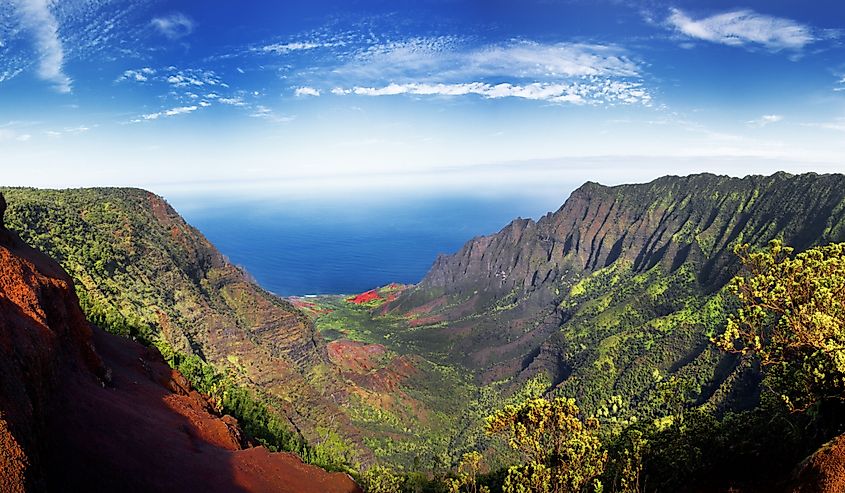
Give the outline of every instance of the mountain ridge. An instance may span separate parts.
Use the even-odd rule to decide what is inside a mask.
[[[162,198],[146,190],[121,188],[78,189],[66,191],[16,188],[2,189],[11,205],[6,214],[10,226],[19,231],[26,241],[59,260],[77,281],[79,295],[85,311],[129,336],[147,339],[161,337],[178,352],[196,355],[230,372],[234,379],[266,397],[269,405],[286,417],[291,428],[313,443],[324,439],[329,422],[353,443],[361,439],[339,408],[347,396],[309,319],[288,302],[261,289],[239,268],[230,263],[200,232],[191,226]]]
[[[400,316],[420,312],[433,322],[446,322],[447,326],[430,329],[429,340],[439,337],[449,341],[449,359],[480,373],[483,382],[516,376],[532,367],[558,375],[553,380],[563,380],[573,359],[559,348],[549,352],[549,340],[560,339],[560,332],[577,322],[585,298],[578,293],[592,276],[616,270],[609,278],[651,276],[654,284],[661,277],[675,277],[691,297],[701,301],[717,292],[739,267],[731,249],[740,240],[761,246],[778,236],[800,250],[815,244],[845,239],[845,175],[777,174],[769,176],[753,175],[743,178],[707,174],[659,178],[647,183],[609,187],[589,182],[575,190],[559,209],[536,220],[516,219],[496,234],[473,238],[454,254],[439,257],[421,282],[379,309],[379,313]],[[680,310],[670,302],[662,308],[653,305],[654,315],[665,316]],[[622,311],[632,309],[633,292],[624,300],[617,300]],[[610,309],[612,293],[608,289],[592,294],[606,297]],[[601,331],[591,324],[593,334]]]
[[[208,491],[300,492],[305,491],[347,493],[361,491],[347,475],[331,474],[303,463],[295,456],[247,446],[235,419],[218,415],[204,397],[198,394],[180,373],[169,368],[159,352],[127,339],[111,335],[89,324],[80,307],[70,276],[53,260],[25,244],[2,224],[7,204],[0,193],[0,376],[0,485],[8,492],[45,491],[182,491],[198,488]]]

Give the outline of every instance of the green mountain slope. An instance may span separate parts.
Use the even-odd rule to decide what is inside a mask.
[[[561,208],[537,221],[517,220],[495,235],[473,239],[454,255],[439,257],[423,281],[380,309],[380,313],[417,320],[412,331],[396,336],[397,344],[411,338],[419,351],[475,371],[481,383],[510,378],[519,383],[542,372],[549,376],[556,391],[577,397],[584,409],[610,418],[660,414],[654,395],[660,381],[676,374],[694,401],[710,400],[715,406],[740,405],[754,399],[739,383],[754,384],[733,362],[710,347],[709,337],[723,328],[728,303],[720,290],[738,268],[731,249],[738,241],[761,245],[776,237],[799,249],[845,239],[845,175],[791,175],[781,173],[769,177],[753,176],[742,179],[704,174],[685,177],[665,177],[646,184],[609,187],[588,183],[576,190]]]

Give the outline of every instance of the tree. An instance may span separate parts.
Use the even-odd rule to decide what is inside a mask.
[[[390,468],[376,464],[371,467],[365,472],[361,478],[361,485],[366,493],[401,493],[402,478],[393,472]]]
[[[476,451],[464,454],[458,466],[457,478],[451,478],[447,480],[447,485],[450,493],[489,493],[489,488],[478,484],[478,474],[480,470],[482,455]]]
[[[608,455],[597,435],[598,421],[593,418],[583,419],[574,399],[556,398],[552,401],[542,398],[528,400],[518,405],[510,405],[487,418],[486,431],[490,434],[501,434],[505,436],[510,447],[520,452],[526,462],[524,465],[511,467],[505,480],[504,491],[508,493],[573,493],[587,491],[601,491],[602,486],[598,478],[604,470]]]
[[[723,350],[759,357],[765,371],[765,381],[783,400],[791,410],[805,410],[817,402],[830,398],[842,398],[845,390],[845,243],[817,247],[797,254],[779,241],[772,241],[766,250],[752,252],[748,245],[738,245],[735,250],[743,265],[743,271],[729,283],[728,288],[738,299],[740,306],[729,318],[724,334],[714,339],[714,343]]]

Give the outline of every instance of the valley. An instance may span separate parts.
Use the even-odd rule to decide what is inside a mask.
[[[249,439],[275,450],[289,450],[326,469],[353,472],[390,467],[418,489],[434,490],[469,454],[478,452],[491,478],[520,459],[502,438],[486,432],[491,415],[532,399],[574,398],[583,415],[594,419],[602,441],[613,454],[629,454],[631,432],[650,438],[645,443],[667,443],[643,461],[662,491],[689,477],[706,478],[720,461],[706,450],[712,440],[736,440],[736,433],[759,434],[773,411],[758,363],[718,349],[711,341],[721,334],[738,305],[728,283],[741,269],[733,248],[742,242],[761,249],[773,238],[805,250],[845,239],[845,178],[841,175],[779,175],[737,178],[705,174],[662,178],[646,184],[607,187],[589,182],[574,192],[558,210],[536,221],[517,219],[493,235],[473,238],[455,254],[439,257],[418,285],[391,284],[358,294],[278,298],[258,287],[241,268],[235,267],[160,197],[138,189],[39,190],[2,188],[9,204],[5,222],[27,242],[53,256],[72,277],[86,318],[106,330],[156,348],[212,402],[241,421]],[[749,449],[736,449],[733,464],[754,464],[731,473],[719,484],[760,484],[765,476],[754,456],[770,442],[761,438]],[[788,451],[770,447],[771,461],[792,465],[833,434],[827,423],[812,436],[792,436]],[[711,454],[685,474],[665,454]],[[810,426],[799,416],[778,418],[797,426]],[[735,427],[736,418],[751,428]]]

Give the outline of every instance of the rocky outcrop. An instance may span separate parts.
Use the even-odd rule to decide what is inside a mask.
[[[4,492],[48,491],[167,491],[355,492],[360,490],[346,474],[331,474],[303,463],[291,454],[271,453],[262,448],[244,449],[236,419],[218,416],[199,394],[192,390],[182,376],[168,368],[158,353],[127,339],[109,335],[88,323],[80,308],[70,277],[52,260],[24,244],[16,235],[5,229],[0,230],[0,483]]]

